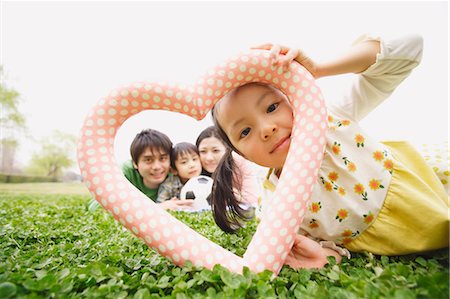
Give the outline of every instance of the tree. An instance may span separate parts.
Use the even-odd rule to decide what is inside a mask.
[[[74,135],[65,133],[55,130],[51,137],[44,138],[41,142],[41,148],[39,152],[33,154],[28,166],[26,172],[33,175],[46,176],[52,177],[56,180],[61,178],[63,175],[63,170],[74,165],[74,157],[76,145],[76,138]]]
[[[25,131],[26,127],[25,117],[19,110],[20,96],[18,92],[13,89],[7,87],[4,83],[3,69],[0,65],[0,145],[0,172],[13,172],[14,168],[15,157],[19,144],[18,136]]]

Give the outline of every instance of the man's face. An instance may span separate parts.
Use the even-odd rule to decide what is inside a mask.
[[[154,189],[158,188],[161,183],[165,180],[168,174],[170,167],[170,158],[169,154],[161,149],[157,149],[148,147],[140,156],[137,164],[133,163],[134,166],[138,171],[143,178],[144,184],[149,188]]]

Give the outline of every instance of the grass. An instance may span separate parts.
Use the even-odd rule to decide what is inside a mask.
[[[68,195],[73,194],[86,195],[90,194],[87,188],[82,182],[73,182],[69,183],[0,183],[0,194],[3,193],[38,194],[63,194]]]
[[[176,298],[288,298],[292,297],[315,298],[448,298],[449,290],[448,250],[442,250],[426,256],[414,255],[399,257],[374,256],[370,254],[357,254],[351,259],[336,265],[333,261],[322,270],[294,270],[285,266],[275,279],[268,271],[257,274],[245,270],[243,275],[234,274],[219,265],[212,270],[194,267],[190,264],[179,268],[146,246],[143,242],[121,227],[111,216],[100,209],[93,213],[87,211],[86,206],[90,198],[88,194],[33,194],[32,190],[26,193],[0,192],[0,298],[157,298],[161,297]],[[210,213],[191,213],[175,212],[175,216],[207,237],[230,251],[242,256],[257,225],[253,222],[236,235],[225,234],[216,227]]]

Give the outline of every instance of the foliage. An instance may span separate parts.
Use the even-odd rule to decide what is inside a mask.
[[[12,172],[13,168],[16,151],[19,145],[18,137],[19,133],[24,132],[26,128],[25,116],[19,111],[20,98],[20,94],[15,90],[6,86],[3,79],[4,76],[2,67],[0,65],[0,112],[0,126],[1,130],[0,141],[0,156],[2,157],[0,163],[0,171]]]
[[[61,178],[63,174],[62,171],[74,164],[74,160],[72,156],[76,147],[76,137],[72,135],[55,130],[51,136],[41,141],[41,148],[39,153],[34,153],[29,163],[30,163],[26,170],[27,173],[39,176],[47,176],[56,179]]]
[[[257,274],[245,269],[243,275],[234,274],[217,264],[212,270],[194,267],[191,263],[178,268],[152,250],[113,220],[111,216],[100,209],[93,213],[88,212],[86,208],[90,196],[70,195],[26,195],[0,194],[0,298],[20,297],[25,298],[59,297],[82,298],[155,298],[159,297],[178,298],[300,298],[448,298],[449,287],[448,253],[445,249],[428,256],[413,255],[401,257],[374,256],[370,254],[357,254],[350,260],[346,259],[337,266],[331,258],[330,264],[320,270],[294,270],[285,266],[277,277],[273,277],[269,271]],[[175,212],[175,216],[213,241],[239,255],[243,254],[256,227],[256,223],[250,223],[245,229],[234,235],[222,233],[214,223],[210,213],[191,213]]]
[[[56,181],[52,178],[48,177],[32,176],[22,175],[10,174],[6,174],[0,173],[0,183],[22,183],[49,182]]]
[[[25,127],[25,119],[23,115],[19,110],[18,107],[20,100],[20,94],[15,90],[6,86],[1,79],[0,84],[0,104],[2,112],[0,116],[0,125],[2,128],[19,127]],[[0,76],[3,80],[3,70],[0,65]]]

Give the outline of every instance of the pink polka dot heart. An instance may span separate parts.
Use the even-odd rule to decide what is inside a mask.
[[[268,269],[278,274],[293,244],[294,238],[301,222],[317,176],[325,147],[326,111],[321,93],[313,78],[303,67],[296,63],[292,63],[288,72],[270,64],[268,52],[255,50],[235,57],[209,70],[194,86],[185,87],[174,84],[162,84],[151,82],[136,83],[114,91],[107,97],[99,101],[86,118],[80,136],[78,147],[78,157],[81,173],[88,188],[97,201],[128,229],[158,252],[178,265],[182,265],[189,259],[194,265],[211,268],[216,264],[220,264],[235,272],[241,272],[243,267],[247,266],[252,270],[258,272]],[[243,258],[235,255],[207,239],[176,219],[149,199],[128,182],[117,165],[114,156],[113,144],[117,130],[127,119],[143,110],[167,110],[188,115],[198,120],[202,119],[217,101],[231,90],[249,82],[264,82],[277,87],[288,96],[294,109],[294,122],[291,146],[272,206],[261,221]]]

